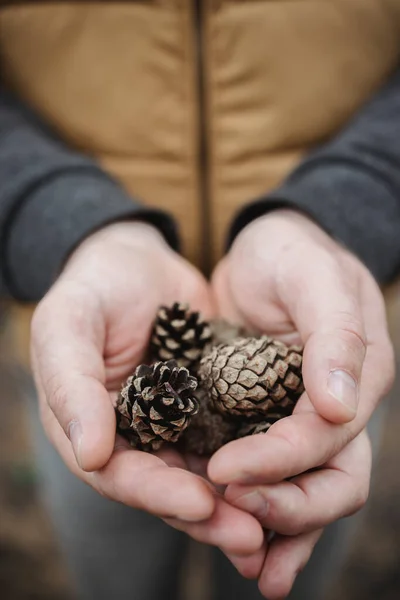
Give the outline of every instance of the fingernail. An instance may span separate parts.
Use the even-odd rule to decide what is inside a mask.
[[[358,402],[358,385],[354,378],[346,372],[342,370],[335,370],[330,373],[328,380],[328,387],[329,391],[337,400],[350,409],[355,412],[357,410]]]
[[[235,506],[250,513],[258,519],[260,520],[265,518],[268,511],[269,505],[261,493],[257,490],[256,490],[237,498],[234,502]]]
[[[68,436],[71,442],[72,447],[78,464],[81,469],[81,460],[80,456],[82,437],[82,429],[79,421],[72,421],[68,428]]]

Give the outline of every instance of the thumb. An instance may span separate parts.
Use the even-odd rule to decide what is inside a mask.
[[[192,265],[183,258],[179,256],[174,256],[174,261],[176,269],[175,285],[172,285],[169,291],[168,298],[163,300],[171,304],[177,301],[189,304],[191,310],[200,312],[204,318],[211,319],[215,317],[216,313],[216,306],[215,301],[211,293],[211,289],[209,284],[203,275]]]
[[[353,274],[346,272],[332,254],[319,248],[317,253],[312,246],[304,249],[296,259],[280,273],[280,296],[288,311],[305,345],[303,363],[303,377],[306,390],[316,410],[321,416],[334,423],[343,423],[351,421],[356,416],[359,398],[359,386],[367,345],[361,309],[353,281]]]
[[[212,292],[216,308],[219,315],[223,316],[224,319],[229,322],[238,325],[245,325],[247,324],[244,316],[238,308],[233,296],[229,274],[229,260],[228,256],[221,259],[213,271],[211,280]]]

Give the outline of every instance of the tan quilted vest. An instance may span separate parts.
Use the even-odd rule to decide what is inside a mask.
[[[8,84],[32,105],[55,129],[68,144],[97,158],[105,169],[117,177],[131,194],[152,205],[167,208],[180,222],[185,255],[208,270],[221,254],[229,225],[238,207],[278,185],[311,147],[333,136],[388,76],[400,58],[400,0],[145,0],[121,2],[2,2],[0,16],[2,69]]]

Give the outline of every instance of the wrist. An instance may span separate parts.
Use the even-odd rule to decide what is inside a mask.
[[[229,253],[228,272],[233,274],[235,279],[244,280],[248,277],[261,277],[268,271],[270,278],[276,277],[284,268],[284,264],[299,264],[303,261],[301,269],[305,269],[304,257],[309,256],[312,263],[312,257],[321,252],[327,253],[353,269],[360,262],[311,219],[295,210],[287,209],[280,209],[257,218],[247,225],[236,238]]]
[[[113,244],[121,244],[135,246],[142,244],[159,244],[167,247],[167,245],[163,236],[156,227],[146,222],[138,220],[123,221],[110,224],[93,233],[80,244],[79,248],[86,246]]]
[[[328,234],[312,219],[300,211],[289,209],[291,208],[283,208],[274,210],[255,219],[248,224],[238,235],[233,243],[233,247],[245,240],[263,244],[268,240],[269,244],[281,247],[299,241],[303,242],[309,239],[315,242],[325,244],[335,244],[334,239]]]
[[[243,228],[238,234],[233,242],[232,247],[233,252],[238,246],[247,245],[253,246],[268,242],[269,246],[272,241],[280,245],[288,240],[291,240],[298,235],[298,232],[307,227],[311,221],[302,215],[290,209],[277,209],[254,219]]]
[[[113,248],[127,248],[139,250],[153,251],[160,249],[164,251],[171,251],[162,234],[153,225],[137,220],[133,221],[124,221],[108,225],[90,235],[75,249],[66,262],[64,270],[83,257],[92,256],[96,254],[110,251]]]
[[[123,221],[108,225],[88,236],[70,255],[59,275],[58,281],[72,280],[87,284],[89,280],[95,282],[99,279],[107,280],[126,270],[127,266],[140,263],[148,261],[155,264],[160,264],[164,258],[174,253],[157,228],[145,222],[136,221]]]
[[[246,227],[251,227],[252,224],[259,226],[264,225],[270,227],[272,223],[275,228],[277,226],[288,225],[305,228],[314,228],[323,231],[321,227],[307,215],[299,210],[288,208],[281,208],[272,211],[255,219]]]

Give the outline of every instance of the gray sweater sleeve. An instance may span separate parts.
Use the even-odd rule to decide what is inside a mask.
[[[311,217],[335,238],[355,253],[362,260],[381,283],[387,282],[400,272],[400,69],[387,84],[348,124],[335,138],[318,148],[306,158],[281,186],[270,194],[247,205],[240,212],[232,225],[230,241],[251,221],[271,210],[279,208],[291,208],[299,210]]]
[[[0,90],[0,298],[10,296],[20,300],[33,301],[40,299],[56,277],[64,261],[75,247],[91,233],[107,224],[119,220],[140,219],[151,223],[160,229],[169,243],[176,248],[178,244],[177,235],[174,223],[170,217],[161,211],[145,208],[132,198],[91,159],[69,149],[57,139],[31,111],[14,97]]]

